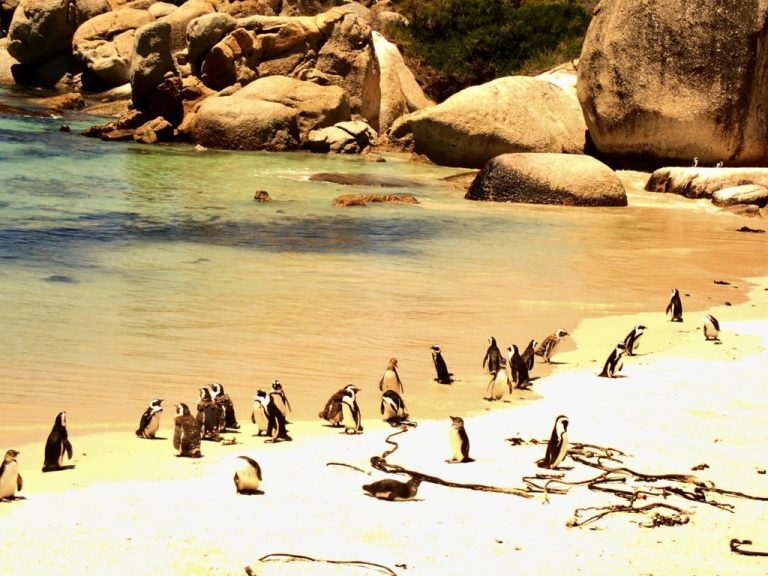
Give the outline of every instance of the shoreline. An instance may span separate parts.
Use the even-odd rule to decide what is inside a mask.
[[[389,566],[398,574],[464,574],[473,569],[502,570],[511,563],[528,574],[556,568],[570,574],[616,573],[701,574],[760,572],[765,560],[735,555],[728,550],[729,538],[754,538],[756,549],[766,548],[761,538],[766,502],[730,499],[734,513],[678,498],[673,502],[691,513],[688,525],[652,529],[639,526],[643,516],[611,515],[590,527],[567,528],[576,508],[616,503],[617,498],[584,490],[529,499],[422,483],[416,502],[390,503],[363,496],[360,485],[389,475],[373,471],[371,476],[327,462],[344,462],[370,471],[369,458],[391,448],[383,440],[395,430],[381,421],[367,420],[364,434],[350,437],[316,422],[296,422],[289,429],[295,441],[269,445],[251,437],[251,423],[244,423],[237,438],[245,443],[227,446],[204,442],[201,460],[173,457],[169,414],[165,414],[159,433],[169,440],[138,440],[132,433],[72,434],[75,469],[43,474],[39,467],[43,442],[17,446],[26,499],[0,505],[0,521],[8,528],[5,542],[12,552],[4,562],[7,573],[28,573],[43,562],[65,575],[117,566],[137,574],[243,574],[243,567],[270,553],[292,553],[327,559],[357,559]],[[508,437],[547,439],[557,413],[570,416],[570,442],[613,447],[626,453],[625,465],[650,473],[692,473],[725,489],[768,496],[768,477],[762,449],[768,438],[765,363],[768,359],[768,278],[755,279],[748,303],[708,309],[722,321],[721,345],[704,341],[698,312],[688,311],[682,324],[668,322],[661,312],[583,320],[573,333],[575,347],[556,352],[554,373],[533,382],[534,395],[465,419],[475,463],[448,465],[447,420],[418,420],[419,425],[396,439],[400,447],[387,461],[456,482],[521,488],[521,477],[542,472],[533,463],[543,455],[545,446],[510,446]],[[612,345],[630,329],[629,322],[648,325],[638,356],[626,359],[622,378],[607,379],[595,377]],[[263,496],[236,496],[232,480],[233,458],[249,453],[264,470]],[[277,564],[260,567],[260,574],[307,574],[306,567]],[[594,474],[566,458],[566,478],[581,479]],[[640,549],[654,549],[654,554],[637,554]]]

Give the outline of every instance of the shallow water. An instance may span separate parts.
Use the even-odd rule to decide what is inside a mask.
[[[483,409],[482,394],[487,378],[480,369],[488,335],[495,335],[501,347],[543,337],[558,327],[573,329],[582,317],[665,308],[671,286],[691,295],[683,303],[692,309],[742,298],[747,288],[740,279],[765,273],[764,236],[734,232],[745,220],[716,213],[701,202],[642,193],[631,194],[629,208],[588,209],[473,203],[440,178],[458,170],[409,163],[403,156],[388,155],[385,163],[368,162],[356,157],[203,151],[187,146],[148,146],[103,142],[79,136],[76,131],[96,121],[67,117],[72,133],[59,132],[60,119],[0,118],[0,124],[0,349],[3,353],[0,431],[50,425],[57,411],[67,409],[71,425],[134,424],[151,397],[165,397],[169,419],[173,402],[196,403],[197,388],[218,381],[235,400],[240,421],[247,421],[254,392],[278,377],[289,394],[296,419],[313,419],[330,393],[350,382],[360,386],[364,417],[378,415],[378,381],[389,357],[397,356],[410,410],[415,419]],[[311,182],[307,179],[316,172],[367,173],[408,179],[410,185],[385,191],[414,193],[421,205],[334,209],[333,198],[341,194],[382,190]],[[449,368],[461,380],[450,387],[435,384],[429,347],[440,342]],[[272,203],[253,202],[257,190],[268,190]],[[728,279],[740,288],[715,286],[713,279]]]

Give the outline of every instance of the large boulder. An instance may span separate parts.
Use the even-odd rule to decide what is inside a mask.
[[[378,118],[378,127],[380,132],[386,132],[399,117],[435,104],[430,99],[426,97],[411,71],[406,65],[398,48],[375,30],[372,34],[374,50],[380,73],[380,100]]]
[[[765,71],[768,54],[768,6],[765,2],[708,0],[693,2],[686,0],[613,0],[600,2],[596,8],[584,42],[578,69],[578,94],[592,141],[599,152],[614,162],[626,164],[688,164],[695,156],[708,165],[724,160],[728,165],[768,165],[768,109],[764,106],[768,93],[768,76]]]
[[[392,126],[389,134],[396,139],[412,135],[415,152],[425,155],[436,164],[460,167],[479,168],[492,158],[501,154],[526,152],[583,154],[585,143],[585,125],[578,102],[558,87],[544,80],[528,77],[516,76],[501,78],[485,84],[468,88],[455,94],[440,104],[417,111],[401,119]]]
[[[8,47],[9,54],[23,65],[41,64],[53,56],[71,49],[71,40],[77,28],[91,18],[111,10],[108,0],[25,0],[21,0],[15,11],[8,33],[10,40]]]
[[[684,196],[688,198],[712,198],[717,191],[726,188],[754,184],[768,187],[768,168],[729,168],[685,167],[666,167],[658,169],[652,173],[645,186],[645,191],[671,193]]]
[[[133,56],[130,67],[129,76],[132,92],[132,99],[135,107],[139,110],[147,110],[150,105],[158,87],[163,81],[167,74],[173,74],[175,70],[170,48],[172,27],[168,22],[158,21],[143,26],[136,31],[134,39]]]
[[[484,200],[541,204],[557,204],[579,206],[627,206],[626,192],[619,178],[613,170],[593,157],[582,155],[517,153],[500,155],[489,161],[476,176],[464,198],[471,200]]]
[[[204,55],[227,34],[237,27],[237,19],[226,13],[217,12],[198,17],[188,24],[186,33],[187,45],[187,61],[192,67],[193,73],[198,71],[200,58]]]
[[[748,184],[720,189],[713,194],[712,200],[713,204],[721,207],[725,207],[748,204],[764,207],[768,204],[768,189],[764,186],[753,184]]]
[[[139,27],[155,21],[148,11],[129,8],[124,8],[116,11],[101,14],[89,20],[77,29],[72,40],[73,51],[75,55],[87,68],[104,82],[111,86],[118,86],[129,82],[130,74],[130,63],[133,52],[135,32]]]
[[[170,24],[170,52],[174,53],[185,49],[187,44],[187,28],[190,23],[197,18],[215,11],[211,3],[207,0],[187,0],[176,9],[158,20]]]
[[[10,41],[6,38],[2,38],[0,41],[0,84],[14,84],[14,78],[12,72],[12,67],[18,65],[18,62],[8,53],[7,46]]]

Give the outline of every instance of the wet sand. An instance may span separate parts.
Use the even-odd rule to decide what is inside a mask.
[[[366,561],[386,565],[399,575],[491,573],[638,574],[765,574],[765,559],[734,555],[727,547],[731,538],[754,539],[756,549],[768,549],[764,526],[768,503],[718,496],[735,507],[733,513],[673,496],[667,502],[691,512],[689,524],[645,529],[641,515],[614,515],[582,528],[567,527],[576,508],[622,503],[617,497],[574,487],[568,494],[529,498],[421,484],[416,501],[391,503],[364,496],[360,486],[385,475],[373,470],[371,476],[328,462],[345,462],[370,471],[369,458],[390,448],[383,440],[394,430],[373,418],[366,421],[364,435],[348,436],[317,421],[292,424],[293,443],[264,444],[247,422],[230,446],[205,442],[201,460],[176,459],[170,444],[172,416],[165,413],[159,434],[167,440],[139,440],[130,431],[88,434],[71,427],[75,469],[41,474],[42,441],[17,446],[26,499],[0,504],[4,548],[3,573],[32,574],[43,566],[58,574],[104,573],[165,574],[243,574],[243,567],[270,553],[290,553],[326,559]],[[522,477],[540,472],[534,461],[543,456],[544,446],[511,446],[508,437],[547,439],[556,415],[568,414],[570,441],[612,447],[627,453],[624,465],[650,474],[691,473],[720,487],[768,497],[765,452],[768,428],[764,415],[768,404],[768,278],[754,280],[748,302],[706,309],[722,321],[721,343],[705,342],[701,329],[701,312],[686,312],[683,324],[668,322],[660,311],[581,321],[568,346],[556,352],[554,371],[546,376],[537,363],[532,393],[517,393],[510,403],[483,404],[482,414],[465,417],[474,463],[448,465],[447,419],[419,420],[417,427],[396,438],[400,446],[388,461],[451,481],[522,488]],[[621,378],[605,379],[596,376],[612,347],[638,322],[649,326],[636,357],[627,358]],[[263,496],[238,496],[232,483],[233,458],[244,453],[259,461],[264,473]],[[258,567],[258,574],[325,574],[328,567],[268,563]],[[565,458],[567,480],[590,478],[596,472]],[[333,574],[373,573],[335,567]]]

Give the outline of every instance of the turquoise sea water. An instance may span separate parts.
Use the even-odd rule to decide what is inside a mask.
[[[188,145],[158,146],[101,142],[77,134],[96,119],[0,117],[0,348],[2,352],[0,430],[50,425],[57,411],[67,409],[71,424],[134,424],[151,397],[196,403],[198,387],[219,381],[235,400],[240,420],[247,421],[254,392],[278,378],[287,390],[297,419],[313,419],[329,394],[351,381],[362,388],[361,402],[366,418],[378,415],[378,381],[389,357],[398,357],[408,405],[414,417],[445,416],[452,411],[481,409],[486,377],[480,368],[488,336],[495,335],[502,347],[542,337],[561,326],[571,330],[582,317],[664,308],[673,285],[690,294],[689,304],[702,308],[723,293],[711,281],[764,274],[763,237],[735,232],[743,219],[715,213],[701,203],[641,193],[631,194],[629,208],[591,209],[474,203],[441,178],[462,171],[413,163],[400,155],[386,155],[383,164],[345,156],[199,151]],[[418,206],[373,205],[361,208],[333,208],[333,199],[342,193],[411,192],[421,201]],[[364,173],[405,179],[409,183],[399,188],[352,187],[308,181],[317,172]],[[441,343],[449,368],[461,380],[449,388],[434,383],[429,345]],[[253,202],[257,190],[268,190],[273,202]],[[58,131],[64,120],[74,129],[69,133]]]

